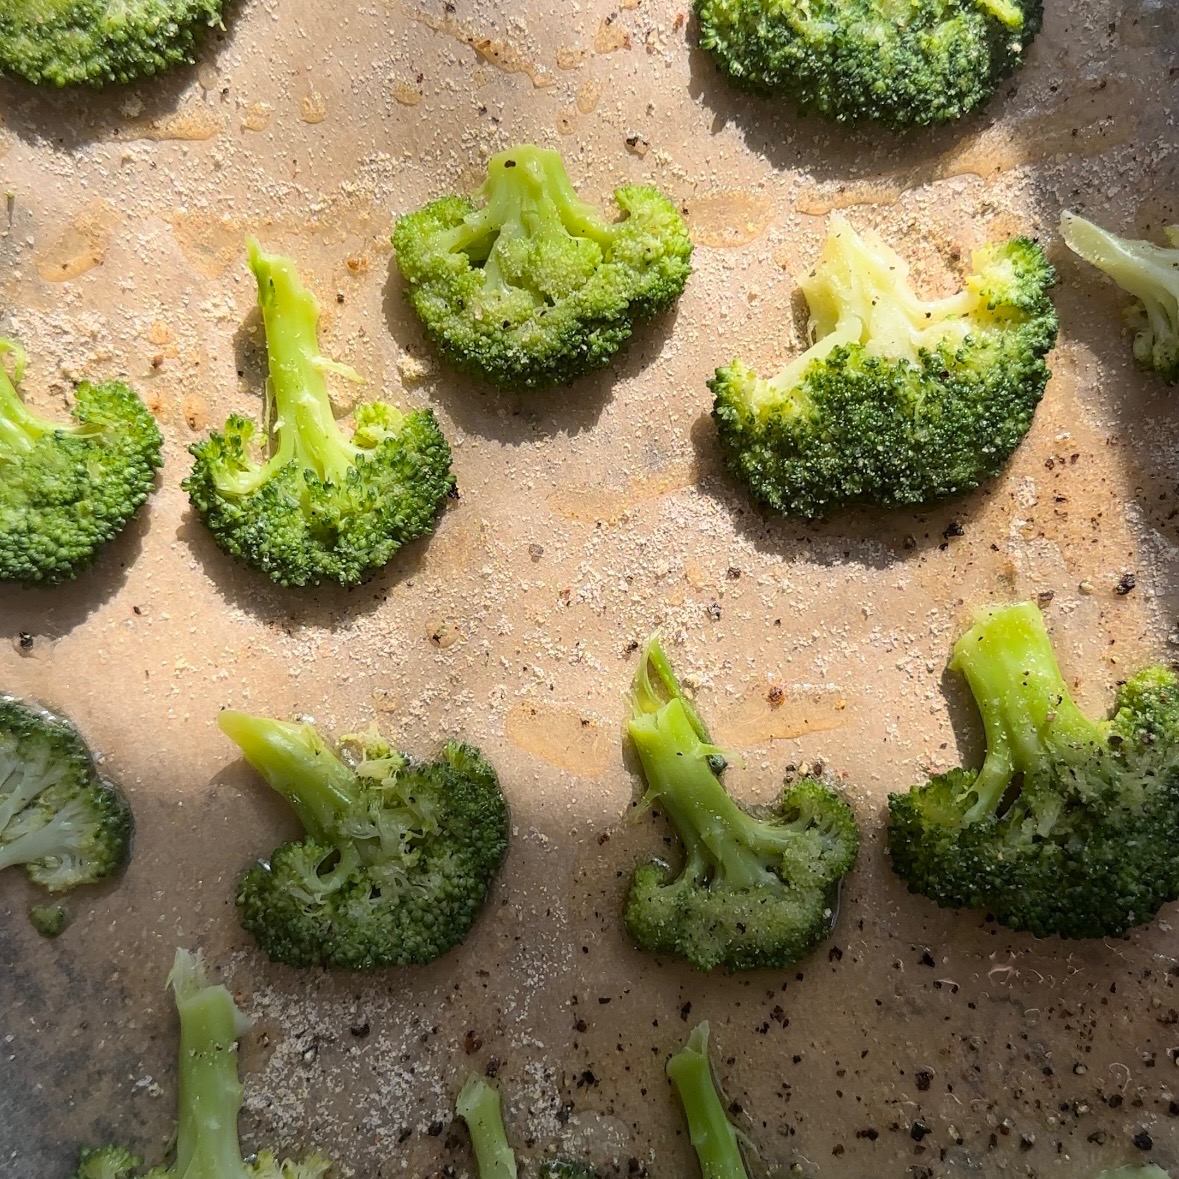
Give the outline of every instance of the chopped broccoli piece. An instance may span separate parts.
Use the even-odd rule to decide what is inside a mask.
[[[1165,229],[1169,247],[1160,246],[1148,241],[1118,237],[1070,211],[1061,213],[1060,230],[1065,242],[1071,250],[1103,271],[1136,299],[1126,312],[1126,320],[1136,331],[1132,352],[1142,368],[1155,371],[1168,384],[1179,383],[1179,224]]]
[[[103,544],[119,534],[151,492],[161,460],[162,436],[151,414],[132,390],[122,382],[82,383],[75,390],[74,424],[65,425],[40,418],[27,408],[17,393],[27,363],[24,350],[12,340],[0,339],[0,579],[51,585],[76,576],[89,565]],[[3,362],[11,353],[14,364],[11,378]]]
[[[100,778],[91,756],[74,726],[65,720],[31,707],[11,697],[0,696],[0,869],[21,864],[32,881],[54,893],[106,878],[118,871],[129,859],[133,822],[130,808],[118,787]]]
[[[684,1048],[667,1062],[667,1073],[677,1092],[688,1123],[690,1139],[698,1158],[703,1179],[748,1179],[736,1132],[727,1119],[713,1078],[708,1050],[709,1024],[703,1021],[692,1031]]]
[[[1084,716],[1072,700],[1059,669],[1040,613],[1034,602],[984,611],[955,645],[950,668],[964,673],[981,713],[987,741],[986,759],[978,772],[960,768],[933,777],[925,784],[889,798],[892,865],[911,887],[946,907],[990,910],[1002,924],[1040,936],[1087,937],[1116,936],[1152,918],[1162,904],[1179,896],[1179,767],[1179,681],[1172,672],[1153,666],[1128,679],[1118,690],[1113,719],[1095,723]]]
[[[524,144],[491,158],[486,182],[474,199],[447,195],[398,220],[393,238],[398,265],[406,282],[408,298],[444,358],[461,371],[508,389],[539,388],[566,382],[605,365],[631,335],[633,323],[669,308],[680,295],[690,273],[691,241],[676,208],[663,194],[647,186],[622,186],[613,195],[625,217],[612,224],[576,196],[559,153]]]
[[[1146,1166],[1127,1166],[1101,1172],[1095,1179],[1170,1179],[1169,1173],[1156,1165]]]
[[[538,1168],[537,1173],[540,1179],[597,1179],[597,1172],[591,1167],[586,1164],[574,1161],[557,1159],[543,1162]]]
[[[331,1162],[315,1154],[299,1162],[278,1159],[266,1150],[249,1162],[243,1159],[237,1126],[243,1092],[238,1075],[238,1038],[249,1026],[225,986],[210,982],[200,955],[179,949],[168,981],[174,994],[180,1022],[178,1114],[174,1164],[149,1170],[142,1179],[323,1179],[331,1169]],[[143,1162],[121,1147],[109,1146],[97,1149],[82,1149],[74,1179],[133,1179]]]
[[[702,47],[710,51],[722,72],[734,83],[758,93],[784,95],[805,112],[813,111],[841,123],[870,120],[896,128],[940,124],[957,118],[987,102],[1000,80],[1018,68],[1042,22],[1042,0],[808,0],[695,0]]]
[[[509,833],[508,809],[493,768],[473,746],[448,742],[439,761],[418,764],[397,753],[373,731],[349,740],[361,748],[362,758],[354,769],[331,753],[314,727],[223,711],[218,724],[272,788],[289,801],[307,832],[307,838],[280,846],[268,860],[246,871],[236,897],[242,923],[272,959],[298,967],[326,963],[351,969],[429,963],[463,941],[478,916],[506,852]]]
[[[37,84],[57,85],[124,83],[161,72],[174,65],[194,63],[205,28],[221,25],[224,0],[7,0],[0,8],[0,72]]]
[[[964,291],[936,302],[918,299],[908,281],[908,265],[873,232],[860,236],[842,217],[833,217],[822,255],[814,271],[801,284],[810,309],[813,346],[772,379],[763,379],[739,360],[719,369],[709,384],[715,395],[714,416],[729,469],[759,498],[781,512],[814,518],[854,501],[885,506],[920,504],[972,489],[999,472],[1027,432],[1050,374],[1043,359],[1056,340],[1057,320],[1048,292],[1056,278],[1039,245],[1023,237],[976,251]]]
[[[325,374],[330,370],[360,381],[353,369],[326,360],[319,352],[317,329],[319,310],[315,296],[301,284],[291,259],[263,253],[257,241],[249,239],[248,250],[266,330],[270,375],[267,383],[265,419],[273,428],[273,453],[261,464],[250,454],[256,423],[235,414],[223,429],[189,448],[197,461],[183,487],[221,549],[285,586],[301,586],[330,581],[352,586],[383,567],[403,545],[430,532],[441,504],[455,490],[449,447],[431,410],[404,413],[382,402],[367,403],[355,411],[355,429],[350,441],[334,420]]]
[[[31,905],[28,910],[29,921],[41,936],[52,939],[60,935],[69,923],[70,915],[66,908],[58,903],[50,905]]]
[[[785,788],[773,806],[755,811],[742,809],[726,792],[717,774],[725,762],[681,688],[656,637],[644,649],[633,687],[629,733],[639,755],[647,785],[644,803],[658,805],[669,818],[684,848],[684,861],[678,872],[657,860],[635,871],[625,912],[626,924],[638,944],[651,952],[679,954],[701,971],[724,967],[732,971],[792,965],[831,934],[839,884],[856,860],[859,836],[852,810],[830,787],[810,777]]]

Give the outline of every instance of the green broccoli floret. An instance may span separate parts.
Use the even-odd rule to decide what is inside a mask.
[[[566,382],[605,365],[631,335],[634,322],[666,310],[679,297],[690,273],[691,241],[675,206],[659,191],[645,186],[621,186],[614,195],[624,219],[611,223],[577,197],[558,153],[524,144],[491,158],[486,182],[474,199],[447,195],[398,220],[393,237],[398,265],[407,285],[407,297],[445,358],[458,369],[507,389],[538,388]]]
[[[28,917],[35,930],[42,936],[50,939],[60,936],[70,922],[70,915],[67,909],[61,904],[54,904],[46,905],[34,904],[28,908]]]
[[[653,952],[678,954],[702,971],[722,967],[735,971],[792,965],[831,934],[839,884],[856,860],[859,836],[852,810],[830,787],[809,777],[786,788],[771,807],[747,812],[728,796],[718,776],[725,764],[721,751],[711,744],[703,724],[684,694],[656,637],[645,647],[634,683],[629,733],[639,755],[647,785],[644,804],[657,805],[669,818],[683,846],[684,860],[678,872],[657,860],[635,871],[625,912],[626,924],[639,946]]]
[[[597,1179],[597,1171],[586,1164],[574,1161],[560,1159],[544,1161],[538,1168],[537,1173],[540,1179]]]
[[[1113,719],[1096,723],[1085,717],[1071,699],[1035,603],[986,610],[955,645],[950,667],[964,674],[982,715],[988,750],[980,772],[956,768],[889,800],[892,865],[911,887],[946,907],[989,910],[1002,924],[1040,936],[1087,937],[1116,936],[1152,918],[1162,904],[1179,896],[1179,680],[1169,671],[1153,666],[1128,679],[1118,690]]]
[[[1071,250],[1103,271],[1136,300],[1126,311],[1127,322],[1136,331],[1132,353],[1143,368],[1157,372],[1167,384],[1179,383],[1179,224],[1164,230],[1170,247],[1160,246],[1145,240],[1121,238],[1069,211],[1061,213],[1060,232]]]
[[[508,847],[509,814],[494,769],[474,747],[452,741],[444,747],[440,761],[416,763],[395,752],[374,730],[345,740],[361,749],[361,758],[353,769],[330,751],[312,725],[277,721],[227,710],[220,714],[219,725],[271,787],[289,801],[306,830],[307,838],[280,846],[268,860],[246,871],[236,897],[242,923],[272,959],[298,967],[326,963],[351,969],[429,963],[463,941],[478,916]]]
[[[860,236],[842,217],[833,217],[823,252],[814,271],[800,283],[810,307],[813,346],[772,379],[763,379],[739,360],[719,369],[709,384],[716,397],[713,412],[728,467],[759,498],[781,512],[814,518],[853,501],[886,506],[919,504],[972,489],[999,472],[1027,432],[1050,374],[1043,359],[1056,340],[1057,320],[1048,292],[1056,278],[1039,245],[1023,237],[976,251],[964,291],[936,302],[918,299],[909,285],[907,264],[873,232]]]
[[[89,565],[103,544],[119,534],[151,492],[161,460],[162,436],[151,414],[132,390],[122,382],[82,383],[76,388],[71,425],[44,420],[26,407],[16,391],[25,371],[26,353],[13,341],[0,338],[0,579],[51,585],[76,576]],[[14,358],[11,379],[3,362],[8,354]]]
[[[352,586],[383,567],[403,545],[430,532],[441,504],[455,490],[449,447],[431,410],[400,411],[379,401],[362,405],[354,412],[355,429],[350,441],[334,420],[325,374],[330,371],[360,381],[353,369],[324,359],[316,339],[319,308],[315,296],[301,284],[291,259],[263,253],[256,240],[248,239],[249,263],[257,281],[269,357],[265,420],[273,433],[271,457],[260,463],[251,455],[256,423],[238,415],[230,416],[223,431],[189,447],[197,462],[183,486],[219,546],[230,555],[263,572],[282,586],[304,586],[329,581]]]
[[[162,72],[173,65],[193,63],[206,27],[220,26],[224,0],[6,0],[0,7],[0,73],[40,84],[56,85],[122,83]]]
[[[871,120],[896,128],[939,124],[957,118],[987,102],[1000,80],[1018,68],[1042,22],[1042,0],[808,0],[695,0],[702,47],[710,51],[722,72],[734,83],[757,93],[785,95],[804,112],[814,111],[842,123]]]
[[[88,749],[71,723],[9,697],[0,696],[0,869],[21,864],[32,881],[52,892],[61,892],[111,876],[129,859],[133,822],[130,808],[118,787],[100,778]]]
[[[1146,1166],[1127,1166],[1101,1172],[1095,1179],[1170,1179],[1169,1173],[1156,1165]]]
[[[210,982],[199,954],[179,949],[168,981],[175,997],[180,1022],[178,1112],[174,1163],[148,1170],[141,1179],[325,1179],[332,1163],[315,1154],[301,1161],[279,1160],[267,1150],[248,1162],[243,1159],[237,1126],[243,1092],[238,1075],[238,1039],[249,1026],[225,986]],[[133,1179],[143,1161],[121,1147],[109,1146],[97,1149],[82,1149],[74,1179]]]
[[[692,1031],[684,1048],[667,1062],[667,1073],[677,1092],[688,1123],[690,1139],[698,1158],[703,1179],[748,1179],[736,1132],[727,1119],[713,1078],[708,1051],[709,1023],[703,1022]]]

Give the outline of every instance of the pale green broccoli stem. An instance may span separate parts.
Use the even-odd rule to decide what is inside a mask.
[[[983,766],[972,788],[978,799],[965,815],[967,822],[994,815],[1015,774],[1034,771],[1048,764],[1078,765],[1092,759],[1094,747],[1104,741],[1104,728],[1085,717],[1071,698],[1060,671],[1039,609],[1031,602],[994,610],[984,615],[956,642],[950,668],[965,674],[983,720],[987,749]]]
[[[1024,13],[1021,7],[1012,0],[976,0],[982,9],[1000,21],[1010,29],[1018,31],[1023,28],[1025,21]]]
[[[54,813],[48,821],[39,828],[21,835],[0,847],[0,871],[10,866],[37,863],[51,859],[69,860],[80,857],[81,845],[85,844],[95,825],[95,816],[92,810],[77,799],[73,799]]]
[[[709,1025],[704,1021],[693,1030],[684,1049],[670,1058],[667,1065],[667,1073],[676,1089],[688,1123],[690,1139],[698,1157],[703,1179],[748,1179],[735,1130],[726,1117],[712,1075],[708,1052]]]
[[[60,425],[40,417],[29,410],[17,392],[25,370],[27,357],[24,349],[10,339],[0,338],[0,464],[9,456],[25,454],[32,450],[40,439],[56,432],[75,435],[83,435],[95,432],[92,428],[72,423]],[[11,353],[13,359],[13,370],[10,378],[4,358]]]
[[[470,1074],[456,1099],[456,1112],[465,1122],[469,1131],[478,1169],[479,1179],[517,1179],[517,1166],[513,1151],[508,1141],[502,1115],[501,1098],[498,1089],[477,1074]]]

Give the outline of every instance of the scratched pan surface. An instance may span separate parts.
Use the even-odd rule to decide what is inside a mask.
[[[950,644],[978,602],[1040,595],[1067,674],[1085,707],[1104,710],[1115,682],[1146,659],[1170,657],[1179,582],[1179,423],[1172,396],[1132,367],[1113,288],[1063,253],[1053,228],[1062,203],[1081,207],[1112,226],[1155,234],[1176,212],[1179,22],[1168,0],[1051,0],[1028,66],[977,119],[913,139],[839,132],[726,90],[670,0],[432,7],[252,1],[239,8],[196,68],[114,93],[52,96],[1,86],[0,325],[29,348],[28,398],[58,410],[76,378],[126,377],[159,414],[168,460],[150,507],[83,582],[54,591],[0,593],[0,686],[70,714],[131,796],[139,819],[135,861],[118,885],[72,898],[73,923],[57,941],[40,941],[23,916],[35,894],[12,872],[0,881],[0,1171],[6,1179],[66,1179],[77,1145],[118,1137],[158,1160],[172,1128],[175,1030],[163,983],[175,946],[203,946],[256,1022],[245,1047],[247,1144],[334,1152],[346,1176],[471,1174],[465,1139],[451,1123],[451,1099],[466,1070],[498,1061],[513,1137],[534,1157],[557,1143],[614,1173],[673,1177],[694,1171],[662,1065],[696,1020],[711,1019],[719,1074],[758,1173],[833,1176],[1077,1176],[1137,1158],[1179,1168],[1177,907],[1125,941],[1070,944],[1011,935],[976,914],[951,915],[905,893],[882,858],[882,810],[887,793],[979,753],[979,725],[959,683],[942,675]],[[1038,233],[1059,265],[1062,336],[1046,401],[1008,472],[981,493],[919,513],[852,513],[816,527],[767,518],[720,471],[704,378],[735,352],[769,366],[794,354],[802,339],[793,278],[815,258],[826,213],[835,208],[898,243],[927,291],[948,291],[968,250],[995,235]],[[430,968],[355,976],[271,967],[238,929],[230,896],[237,873],[295,829],[214,727],[222,706],[311,715],[332,733],[378,720],[401,745],[423,755],[452,733],[479,743],[499,767],[514,813],[514,842],[506,871],[468,944]],[[620,182],[654,182],[682,204],[697,244],[695,274],[677,312],[643,328],[613,370],[547,396],[503,397],[452,375],[433,360],[389,266],[392,217],[445,191],[471,189],[492,151],[527,139],[562,149],[582,193],[600,201]],[[233,409],[256,413],[265,363],[241,241],[247,231],[296,256],[324,306],[324,349],[367,375],[367,393],[436,408],[453,440],[461,492],[436,531],[362,590],[301,594],[276,590],[222,557],[195,522],[180,488],[188,444]],[[620,738],[635,643],[660,626],[720,741],[743,754],[730,785],[745,798],[768,799],[788,766],[821,757],[844,778],[867,834],[831,943],[793,972],[710,979],[635,952],[618,927],[619,900],[631,865],[663,848],[659,825],[625,820],[637,787]]]

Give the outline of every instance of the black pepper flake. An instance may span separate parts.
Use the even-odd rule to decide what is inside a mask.
[[[1136,1134],[1132,1140],[1135,1147],[1143,1151],[1150,1151],[1153,1147],[1153,1139],[1149,1132],[1144,1129]]]
[[[879,1132],[874,1128],[869,1127],[857,1131],[856,1134],[857,1139],[864,1139],[875,1142],[879,1137]]]
[[[19,635],[19,646],[22,651],[26,651],[31,650],[34,644],[34,638],[31,633],[22,631]]]
[[[355,1037],[359,1039],[365,1038],[370,1034],[371,1028],[369,1020],[365,1019],[362,1023],[355,1023],[350,1028],[350,1033]]]
[[[1116,594],[1120,596],[1127,596],[1136,586],[1136,578],[1135,574],[1131,572],[1124,573],[1115,588]]]
[[[923,1092],[929,1091],[932,1083],[933,1075],[929,1070],[921,1070],[916,1074],[915,1081],[917,1090]]]
[[[929,1127],[920,1121],[915,1121],[910,1128],[910,1136],[915,1142],[920,1142],[931,1132]]]
[[[920,964],[927,967],[934,967],[937,963],[929,950],[924,950],[920,959]]]

